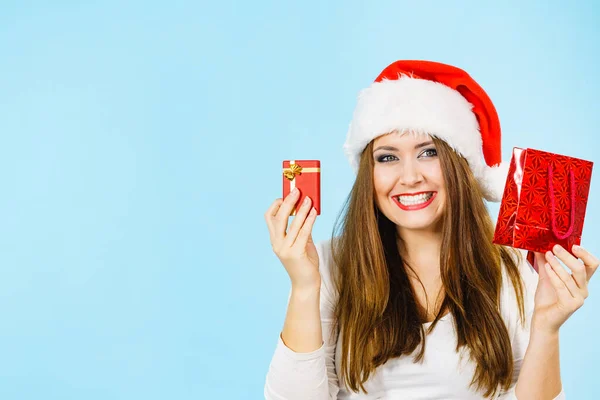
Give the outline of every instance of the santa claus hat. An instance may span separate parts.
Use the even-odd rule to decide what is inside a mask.
[[[429,134],[445,141],[456,151],[466,158],[487,200],[497,202],[501,200],[509,166],[501,157],[501,132],[499,119],[495,108],[491,100],[479,84],[464,71],[456,67],[436,62],[426,61],[399,60],[386,67],[372,84],[360,92],[358,100],[343,148],[356,174],[361,154],[370,141],[381,135],[395,131]]]

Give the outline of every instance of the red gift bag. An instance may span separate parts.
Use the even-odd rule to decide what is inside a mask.
[[[514,148],[499,213],[493,243],[529,250],[528,261],[533,262],[533,252],[545,252],[552,249],[555,244],[559,244],[570,252],[573,244],[580,245],[590,185],[593,162],[533,149]]]

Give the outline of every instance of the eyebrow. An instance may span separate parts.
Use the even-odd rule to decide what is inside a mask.
[[[396,147],[392,146],[379,146],[372,152],[376,152],[378,150],[399,151],[398,150]],[[418,149],[433,144],[433,141],[427,141],[429,142],[424,142],[416,145],[414,148],[414,149]]]

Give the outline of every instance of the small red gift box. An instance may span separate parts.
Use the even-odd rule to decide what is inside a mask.
[[[571,253],[573,244],[580,245],[590,185],[593,162],[533,149],[514,148],[508,175],[500,208],[493,243],[529,250],[528,259],[532,261],[533,252],[547,252],[557,243]]]
[[[307,195],[312,201],[312,206],[316,209],[317,215],[320,215],[320,160],[285,160],[283,163],[283,199],[295,188],[299,188],[300,194],[298,201],[295,205],[291,215],[296,215],[297,209]]]

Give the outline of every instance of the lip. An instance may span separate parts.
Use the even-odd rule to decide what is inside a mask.
[[[430,205],[436,197],[437,196],[437,192],[433,191],[423,191],[425,192],[411,193],[405,193],[401,195],[415,195],[427,193],[433,193],[433,194],[430,199],[426,202],[421,204],[408,206],[404,205],[397,200],[398,195],[391,196],[396,204],[397,204],[399,208],[405,211],[414,211],[423,209]]]

